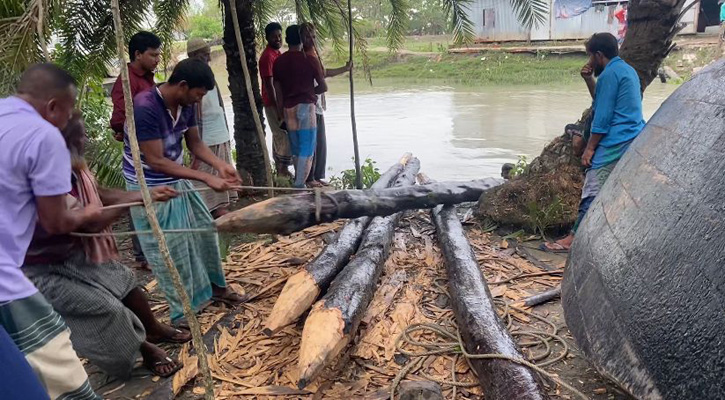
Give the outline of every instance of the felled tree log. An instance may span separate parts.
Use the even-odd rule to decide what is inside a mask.
[[[307,319],[303,330],[300,350],[298,387],[303,388],[315,378],[330,361],[334,359],[354,335],[374,294],[384,264],[388,256],[395,230],[402,213],[398,212],[390,216],[374,218],[367,229],[359,250],[351,261],[336,277],[325,296],[315,304]],[[395,185],[412,185],[420,166],[418,160],[414,158],[406,166]]]
[[[278,197],[254,204],[228,214],[216,220],[217,229],[222,232],[237,232],[289,234],[320,223],[329,222],[342,218],[355,218],[363,216],[387,216],[404,210],[430,208],[440,204],[445,205],[476,201],[484,191],[500,184],[498,180],[491,178],[465,182],[446,182],[427,185],[380,189],[328,191],[320,195],[320,220],[316,220],[316,209],[315,194],[309,193]]]
[[[523,359],[515,343],[496,313],[492,297],[458,217],[454,206],[435,207],[432,213],[439,244],[442,250],[449,282],[449,292],[458,328],[468,353],[475,354],[495,353]],[[507,360],[482,360],[472,359],[471,364],[475,370],[487,400],[531,399],[536,400],[548,398],[534,372],[526,367]]]
[[[319,255],[302,269],[288,279],[264,325],[263,333],[269,337],[285,326],[293,322],[308,309],[317,299],[321,292],[327,288],[337,274],[348,261],[351,255],[355,253],[362,239],[364,230],[368,225],[371,219],[370,217],[361,217],[347,222],[334,241],[323,248]],[[393,184],[413,155],[407,153],[372,185],[372,189],[386,188]]]
[[[638,399],[724,399],[725,344],[725,267],[725,226],[724,222],[725,170],[725,60],[720,60],[705,69],[679,88],[665,101],[621,159],[592,205],[576,234],[562,283],[562,303],[568,328],[582,351],[598,369]]]

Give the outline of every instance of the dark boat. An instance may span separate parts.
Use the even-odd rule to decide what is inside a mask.
[[[567,324],[580,348],[602,373],[610,377],[633,396],[640,399],[725,399],[725,59],[705,69],[673,93],[662,105],[616,167],[577,233],[562,286],[562,298]]]

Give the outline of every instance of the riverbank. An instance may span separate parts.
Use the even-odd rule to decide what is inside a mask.
[[[522,43],[518,42],[478,44],[471,47],[453,48],[451,39],[446,36],[406,37],[400,49],[394,52],[389,51],[384,38],[368,38],[367,64],[359,53],[355,58],[356,76],[362,79],[366,77],[364,67],[366,63],[372,79],[393,79],[413,84],[427,82],[439,84],[461,84],[477,86],[500,85],[557,85],[578,81],[580,68],[588,59],[581,50],[584,46],[583,41]],[[704,66],[716,59],[717,49],[717,37],[710,35],[679,36],[676,41],[677,45],[662,64],[677,72],[678,77],[668,82],[677,84],[682,83]],[[329,48],[322,52],[326,65],[332,67],[343,64],[347,59],[347,54],[335,52]],[[509,54],[509,50],[518,52]]]

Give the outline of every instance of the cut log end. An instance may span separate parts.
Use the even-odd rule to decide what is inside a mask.
[[[322,370],[328,361],[333,359],[344,347],[347,342],[343,331],[344,327],[344,322],[341,311],[336,308],[327,309],[319,302],[311,312],[307,319],[303,330],[300,349],[298,387],[302,389],[315,379]]]
[[[277,332],[282,328],[292,323],[308,309],[313,304],[320,294],[321,290],[312,276],[307,270],[303,269],[289,278],[281,292],[269,316],[265,322],[263,332],[266,336],[271,336]]]

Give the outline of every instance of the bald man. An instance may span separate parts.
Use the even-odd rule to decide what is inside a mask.
[[[0,269],[0,324],[12,339],[37,375],[51,399],[100,399],[90,387],[87,375],[70,342],[70,332],[62,319],[20,270],[38,220],[47,232],[55,234],[69,233],[100,216],[101,211],[97,206],[80,210],[67,210],[65,196],[71,189],[71,172],[70,155],[59,129],[65,128],[71,116],[77,94],[76,84],[70,74],[51,64],[36,64],[27,69],[21,78],[16,95],[0,100],[0,170],[3,174],[0,184]]]

